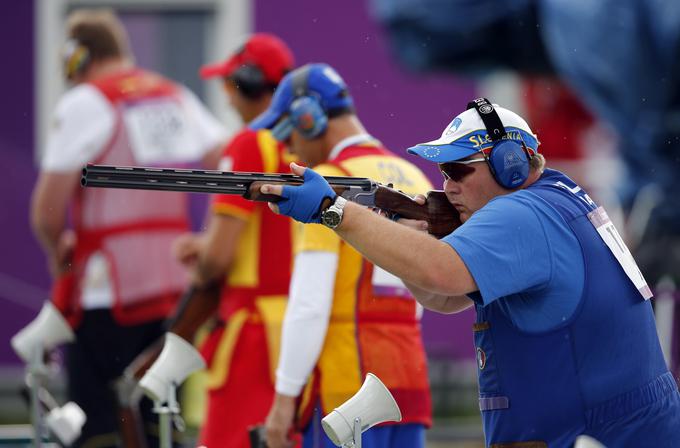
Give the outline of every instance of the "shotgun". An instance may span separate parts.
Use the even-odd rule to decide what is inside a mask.
[[[142,167],[126,167],[95,165],[88,165],[83,170],[81,181],[82,187],[95,187],[228,194],[240,195],[249,200],[258,201],[277,202],[281,197],[260,193],[260,187],[265,184],[299,185],[303,183],[303,177],[291,174],[229,172],[206,170],[173,169]],[[344,198],[365,206],[379,209],[390,214],[406,218],[428,221],[428,232],[439,239],[447,235],[461,224],[457,210],[449,203],[443,191],[431,191],[426,194],[427,202],[422,206],[404,193],[366,178],[334,176],[324,177],[336,193]]]
[[[169,169],[163,168],[90,165],[83,168],[81,183],[82,187],[94,187],[240,195],[249,200],[275,202],[280,200],[279,196],[261,194],[260,187],[264,184],[302,185],[304,179],[300,176],[288,174],[229,172],[209,170]],[[327,176],[325,178],[336,193],[346,199],[368,207],[379,209],[393,216],[428,221],[428,232],[439,239],[447,235],[461,224],[457,210],[451,205],[442,191],[431,191],[426,194],[427,202],[423,205],[419,204],[406,194],[367,178]],[[190,341],[198,327],[216,311],[219,300],[219,288],[210,287],[202,291],[188,289],[170,326],[171,331]],[[138,356],[126,370],[118,385],[119,391],[128,389],[119,396],[121,411],[129,411],[135,409],[124,398],[153,363],[162,349],[162,341],[158,341]],[[129,429],[139,429],[136,416],[129,413],[124,421],[129,427],[128,434],[140,433]]]
[[[185,291],[179,301],[178,307],[174,314],[166,323],[166,330],[175,334],[190,342],[192,341],[199,328],[213,316],[218,309],[222,283],[221,278],[220,281],[211,283],[202,289],[192,285]],[[123,377],[129,384],[134,385],[139,381],[153,364],[162,350],[164,343],[164,335],[138,355],[125,370]]]

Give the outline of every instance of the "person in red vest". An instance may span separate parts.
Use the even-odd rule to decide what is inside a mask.
[[[208,398],[206,418],[201,430],[200,444],[211,447],[250,448],[249,429],[263,423],[274,398],[274,369],[278,361],[280,330],[288,295],[292,263],[292,221],[269,211],[266,203],[249,201],[238,195],[218,195],[213,198],[210,216],[202,233],[186,234],[176,241],[175,252],[178,258],[192,269],[192,294],[185,307],[196,306],[195,301],[206,301],[206,290],[218,284],[216,323],[203,343],[201,350],[208,366]],[[246,124],[269,107],[274,91],[285,74],[294,68],[293,54],[283,41],[270,34],[261,33],[253,35],[225,61],[203,67],[200,74],[205,78],[220,77],[231,105]],[[289,163],[294,159],[283,144],[276,141],[268,130],[255,131],[246,126],[235,135],[223,150],[220,169],[230,171],[278,173],[290,173]],[[181,313],[176,319],[181,324],[183,317]]]
[[[68,394],[88,415],[81,437],[73,446],[118,446],[114,395],[110,384],[139,352],[162,335],[164,319],[173,311],[180,294],[186,286],[186,270],[171,254],[171,242],[189,229],[188,198],[185,194],[107,189],[81,189],[78,184],[83,166],[87,164],[166,166],[183,167],[203,160],[208,166],[226,137],[223,128],[188,89],[155,73],[139,69],[134,66],[125,31],[115,14],[106,10],[78,10],[69,15],[67,29],[68,40],[64,47],[64,71],[72,86],[59,100],[41,162],[39,177],[33,193],[31,212],[32,228],[47,257],[51,273],[63,286],[65,278],[71,278],[70,287],[62,290],[56,305],[76,330],[76,342],[67,349]],[[151,417],[151,403],[142,403],[142,412],[147,422]]]

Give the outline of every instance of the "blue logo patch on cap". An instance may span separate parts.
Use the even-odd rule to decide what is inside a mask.
[[[456,132],[462,123],[462,120],[458,117],[456,117],[450,124],[444,135],[450,135]]]

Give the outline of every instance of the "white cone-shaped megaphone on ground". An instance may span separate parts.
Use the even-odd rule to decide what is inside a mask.
[[[37,317],[25,327],[12,337],[11,341],[11,345],[19,357],[25,362],[30,362],[36,348],[41,347],[46,351],[60,344],[73,341],[75,336],[70,326],[61,314],[51,302],[46,301]]]
[[[86,420],[86,416],[83,410],[74,402],[67,402],[64,406],[55,408],[50,411],[46,418],[47,425],[50,430],[65,446],[69,446],[80,436],[82,428]]]
[[[163,348],[158,358],[139,382],[140,386],[152,400],[163,403],[168,400],[170,386],[178,386],[192,373],[205,367],[205,363],[202,357],[192,345],[178,335],[167,332]]]
[[[372,373],[368,373],[362,386],[354,396],[323,418],[321,423],[324,430],[327,435],[335,445],[340,446],[353,440],[354,434],[354,422],[356,418],[361,418],[361,429],[362,433],[377,424],[389,421],[401,421],[401,412],[395,400],[389,391],[379,378]]]
[[[574,448],[606,448],[605,446],[593,438],[586,435],[582,435],[576,438]]]

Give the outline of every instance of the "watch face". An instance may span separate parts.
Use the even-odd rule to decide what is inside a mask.
[[[341,214],[334,210],[329,209],[324,212],[322,216],[322,223],[326,226],[330,228],[335,228],[340,224],[341,220]]]

